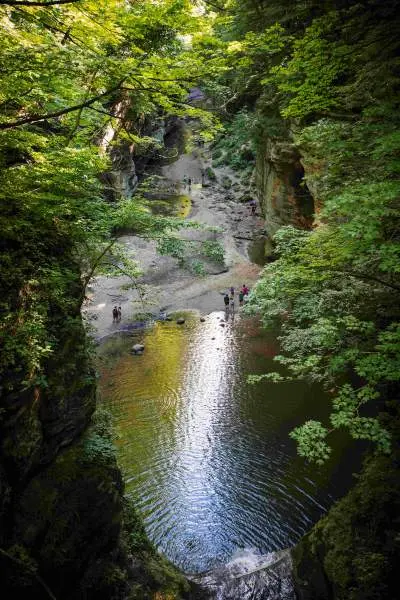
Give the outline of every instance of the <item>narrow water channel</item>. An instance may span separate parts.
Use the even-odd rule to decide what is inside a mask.
[[[341,439],[328,466],[320,469],[306,465],[296,454],[295,444],[287,437],[291,429],[308,418],[322,417],[327,411],[328,399],[320,388],[299,382],[290,383],[247,385],[247,374],[277,370],[272,358],[279,350],[273,333],[264,333],[254,319],[235,317],[226,319],[223,312],[213,312],[201,323],[197,314],[188,315],[184,326],[171,322],[158,322],[148,330],[109,340],[100,349],[101,393],[103,402],[113,413],[118,434],[118,455],[129,492],[143,517],[149,537],[166,556],[186,572],[193,573],[205,571],[227,561],[241,549],[250,548],[262,554],[292,546],[348,486],[349,482],[336,477],[336,469],[345,458]],[[141,357],[129,353],[131,344],[143,341],[147,349]],[[351,475],[352,465],[347,455],[345,472]]]

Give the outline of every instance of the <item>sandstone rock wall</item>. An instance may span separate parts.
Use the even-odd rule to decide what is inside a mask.
[[[303,180],[304,171],[299,151],[290,139],[269,138],[266,135],[264,144],[258,148],[256,163],[256,183],[258,200],[266,221],[266,232],[271,238],[281,225],[293,224],[298,227],[307,228],[311,227],[313,222],[314,204],[313,198]]]
[[[181,132],[183,121],[176,117],[170,117],[163,119],[158,118],[153,122],[149,120],[142,125],[141,136],[153,139],[156,144],[152,147],[148,147],[144,153],[137,144],[126,140],[118,140],[118,131],[113,132],[117,140],[112,147],[107,147],[112,166],[110,170],[102,175],[102,180],[104,184],[104,194],[108,200],[113,201],[122,197],[131,198],[147,168],[162,163],[165,157],[173,150],[172,154],[176,156],[177,150],[183,151],[181,137]],[[133,125],[127,121],[125,128],[128,132]],[[104,142],[99,143],[104,146]]]

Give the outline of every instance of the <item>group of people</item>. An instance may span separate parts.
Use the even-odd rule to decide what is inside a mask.
[[[227,292],[224,297],[225,310],[228,311],[229,309],[234,313],[235,303],[235,288],[232,286],[229,291],[229,296]],[[246,300],[250,290],[244,283],[238,294],[239,306],[243,306],[244,301]]]
[[[113,322],[117,322],[121,321],[122,313],[121,306],[117,307],[118,306],[114,306],[112,313],[113,315]]]

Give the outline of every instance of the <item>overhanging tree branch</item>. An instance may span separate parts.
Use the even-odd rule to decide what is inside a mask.
[[[110,260],[109,265],[113,267],[119,271],[130,279],[132,283],[132,285],[136,290],[138,293],[141,304],[143,309],[144,309],[145,305],[144,302],[145,300],[142,291],[141,287],[137,280],[134,276],[117,264],[111,261]]]
[[[71,112],[77,111],[90,106],[102,98],[107,96],[120,89],[125,80],[126,79],[120,81],[117,85],[96,96],[77,105],[71,106],[61,110],[45,114],[46,115],[35,115],[19,119],[18,120],[6,123],[0,123],[0,130],[12,129],[23,125],[42,121],[58,117]]]
[[[364,273],[357,272],[350,270],[333,270],[339,273],[349,275],[354,278],[366,281],[372,281],[384,286],[395,290],[400,292],[400,287],[390,282],[381,279],[372,275]]]
[[[209,0],[204,0],[205,4],[210,6],[214,8],[219,11],[224,12],[228,12],[226,8],[215,2],[213,2]]]
[[[91,266],[89,271],[83,278],[83,282],[82,293],[80,299],[79,306],[81,306],[85,296],[85,291],[88,284],[91,279],[94,275],[96,269],[100,263],[103,258],[116,242],[118,238],[112,238],[110,241],[96,258]]]

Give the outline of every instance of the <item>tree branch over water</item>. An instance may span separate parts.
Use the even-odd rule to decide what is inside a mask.
[[[34,115],[6,123],[0,123],[0,130],[12,129],[26,124],[38,122],[58,117],[90,106],[102,98],[114,92],[119,90],[124,82],[122,79],[117,85],[94,97],[80,104],[71,106],[61,110],[45,114],[46,115]]]

